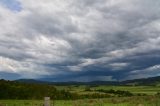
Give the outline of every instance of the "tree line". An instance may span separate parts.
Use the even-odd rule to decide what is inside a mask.
[[[96,91],[100,93],[83,94],[72,93],[68,91],[64,90],[60,90],[56,89],[54,85],[46,84],[37,84],[25,83],[13,81],[0,80],[0,99],[26,99],[24,100],[31,99],[41,99],[47,96],[48,96],[55,100],[72,100],[77,99],[94,98],[104,98],[111,97],[110,93],[117,95],[115,94],[122,96],[132,96],[132,93],[131,93],[127,91],[116,91],[112,90],[110,91],[102,90],[98,90]],[[91,90],[87,88],[86,88],[85,90]],[[102,92],[104,93],[101,93]]]

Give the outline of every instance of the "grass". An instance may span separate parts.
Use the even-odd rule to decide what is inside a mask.
[[[160,97],[153,95],[160,91],[160,87],[152,86],[101,86],[91,87],[92,92],[88,91],[85,91],[86,86],[82,85],[81,86],[77,86],[71,85],[73,86],[56,86],[57,89],[62,90],[62,89],[67,90],[71,92],[75,92],[81,94],[85,94],[94,93],[94,90],[102,89],[106,90],[110,90],[111,89],[116,90],[129,91],[135,94],[138,93],[143,93],[149,95],[147,96],[142,96],[124,97],[116,97],[100,99],[92,99],[74,100],[57,100],[51,101],[52,106],[160,106]],[[43,100],[0,100],[0,106],[43,106]]]
[[[96,87],[92,89],[103,89],[110,90],[108,89],[121,90],[125,90],[135,94],[138,93],[143,93],[149,95],[153,95],[160,91],[160,87],[152,86],[107,86],[109,87],[103,86],[98,86],[100,87]]]
[[[153,95],[160,91],[160,87],[156,86],[99,86],[95,87],[91,87],[92,90],[96,90],[100,89],[109,90],[111,89],[116,90],[128,91],[134,94],[141,93],[149,95]],[[71,92],[82,94],[88,93],[89,92],[84,91],[86,86],[82,85],[78,86],[71,85],[73,86],[56,86],[56,88],[62,90],[62,89],[67,90]]]
[[[92,99],[76,100],[65,100],[67,101],[63,100],[56,100],[51,102],[52,105],[50,106],[160,106],[160,98],[155,96],[148,96],[140,97],[136,96],[134,97],[118,97],[102,99]],[[43,106],[43,101],[41,100],[0,100],[0,106]]]

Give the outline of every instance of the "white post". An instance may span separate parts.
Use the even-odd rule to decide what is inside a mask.
[[[44,97],[45,102],[44,105],[45,106],[50,106],[50,97]]]

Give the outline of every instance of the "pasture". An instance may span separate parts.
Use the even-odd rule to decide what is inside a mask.
[[[160,106],[160,102],[159,97],[151,96],[146,96],[144,97],[125,97],[113,98],[97,99],[91,99],[75,100],[52,100],[51,102],[51,106]],[[45,101],[39,100],[0,100],[0,106],[43,106],[43,102]]]
[[[113,90],[117,90],[128,91],[136,95],[129,97],[115,97],[117,96],[105,98],[89,99],[85,98],[87,99],[69,100],[51,100],[51,106],[160,106],[160,96],[155,94],[157,94],[160,90],[160,87],[156,86],[90,86],[78,85],[80,86],[75,85],[72,85],[68,86],[54,86],[59,90],[65,90],[73,93],[84,94],[101,93],[96,91],[97,90],[103,89],[104,90],[108,90],[112,89]],[[0,106],[43,106],[44,102],[43,100],[0,100]],[[139,96],[135,94],[137,94],[146,94]],[[90,90],[86,91],[86,88]]]
[[[99,89],[107,90],[111,90],[111,89],[115,90],[128,91],[134,94],[143,94],[150,95],[154,95],[158,92],[160,92],[160,87],[158,86],[110,86],[106,85],[105,87],[105,85],[89,86],[89,87],[91,91],[87,92],[89,91],[85,91],[86,87],[85,85],[80,85],[78,86],[72,85],[68,86],[55,86],[56,88],[62,90],[66,90],[70,92],[82,94],[83,92],[83,94],[88,93],[94,93],[96,89],[97,90],[101,90]]]

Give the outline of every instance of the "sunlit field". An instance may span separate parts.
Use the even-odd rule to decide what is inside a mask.
[[[148,96],[144,97],[124,97],[116,98],[96,99],[92,99],[76,100],[51,100],[51,106],[160,106],[160,98],[158,97],[151,96]],[[43,106],[43,102],[45,101],[39,100],[0,100],[0,106]]]
[[[160,91],[160,87],[158,86],[107,86],[103,85],[105,86],[100,85],[94,86],[90,86],[90,88],[92,91],[93,92],[89,92],[84,90],[86,87],[85,85],[75,86],[76,85],[72,85],[70,86],[54,86],[58,89],[63,90],[67,90],[71,92],[82,93],[94,93],[95,90],[101,90],[99,89],[108,90],[112,90],[110,89],[117,90],[128,91],[134,94],[143,94],[150,95],[154,95],[158,92]]]
[[[134,94],[134,96],[128,97],[120,97],[116,96],[105,98],[86,99],[70,100],[53,100],[51,97],[51,106],[160,106],[160,96],[156,94],[160,91],[160,87],[152,86],[91,86],[89,87],[90,91],[85,91],[86,87],[87,86],[82,85],[78,86],[74,85],[69,85],[71,86],[56,86],[57,89],[62,90],[66,90],[70,92],[74,92],[80,94],[86,94],[99,93],[95,91],[100,89],[107,90],[111,90],[109,89],[115,90],[119,90],[128,91]],[[42,100],[0,100],[0,106],[43,106],[44,104],[43,97]]]

